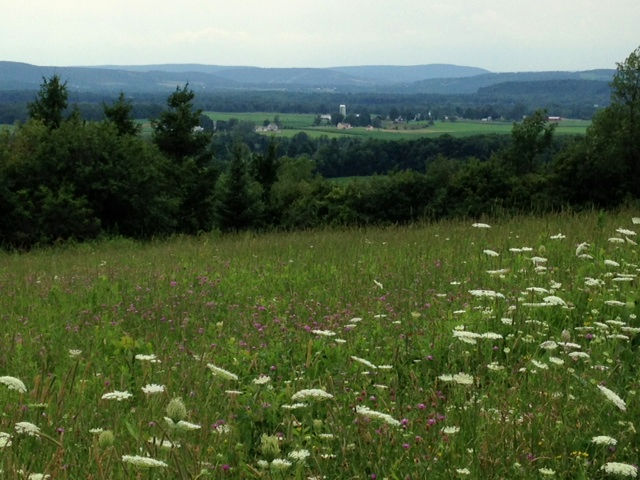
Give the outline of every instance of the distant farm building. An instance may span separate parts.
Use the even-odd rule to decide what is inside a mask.
[[[346,130],[347,129],[351,129],[352,127],[352,125],[348,123],[343,123],[341,122],[337,124],[337,128]]]
[[[269,123],[268,125],[264,126],[257,126],[255,129],[256,132],[275,132],[279,130],[279,128],[277,124],[273,123]]]
[[[548,121],[551,122],[556,122],[556,123],[561,121],[563,119],[559,116],[548,116]]]

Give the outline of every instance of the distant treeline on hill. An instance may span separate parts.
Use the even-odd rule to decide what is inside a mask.
[[[590,119],[597,110],[609,104],[610,92],[608,82],[585,80],[553,80],[545,81],[504,83],[481,89],[477,93],[459,94],[398,93],[388,92],[351,92],[252,90],[231,90],[199,92],[194,100],[195,107],[204,110],[231,112],[332,113],[336,111],[339,104],[348,104],[350,110],[385,116],[394,111],[410,114],[432,114],[433,118],[456,117],[480,119],[488,116],[518,121],[540,108],[546,109],[550,114],[567,118]],[[10,124],[28,119],[28,104],[35,94],[33,90],[0,90],[0,124]],[[110,92],[69,91],[69,104],[80,111],[84,119],[98,121],[104,119],[102,104],[114,101],[118,95]],[[153,118],[161,112],[166,98],[166,93],[147,92],[131,95],[132,115],[136,118]]]
[[[69,93],[63,79],[55,75],[45,79],[38,93],[28,104],[28,121],[0,131],[0,243],[7,248],[28,248],[70,239],[85,240],[110,234],[138,238],[215,230],[224,231],[307,228],[328,225],[360,225],[398,223],[461,216],[473,217],[591,207],[605,208],[640,199],[640,47],[619,65],[613,80],[610,106],[599,110],[585,136],[556,138],[547,113],[540,109],[514,125],[510,136],[448,137],[395,142],[374,140],[310,138],[303,134],[279,141],[255,134],[251,125],[241,122],[217,134],[203,128],[195,94],[188,86],[175,89],[152,122],[152,135],[143,136],[132,114],[135,105],[122,94],[117,99],[101,105],[102,121],[87,121],[79,109],[69,108]]]

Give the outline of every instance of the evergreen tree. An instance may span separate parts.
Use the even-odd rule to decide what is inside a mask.
[[[106,118],[116,126],[119,136],[140,134],[141,126],[131,118],[132,106],[131,102],[127,101],[123,92],[121,92],[117,100],[110,106],[103,103],[103,110]]]
[[[58,128],[62,122],[62,115],[67,106],[67,102],[68,94],[65,80],[64,84],[58,75],[55,74],[49,79],[43,77],[43,82],[40,86],[40,89],[35,100],[28,105],[29,116],[34,119],[41,120],[48,128],[53,129]]]
[[[260,185],[249,176],[247,160],[250,153],[247,145],[240,143],[235,143],[232,148],[232,157],[226,172],[220,176],[216,185],[214,216],[216,225],[223,231],[237,231],[259,226],[262,219],[264,204],[261,198],[262,193]]]
[[[205,152],[210,140],[211,134],[204,131],[200,126],[200,120],[201,110],[194,110],[193,101],[195,94],[186,84],[182,89],[178,87],[167,99],[168,110],[161,113],[160,117],[152,122],[153,130],[153,139],[160,149],[170,157],[179,160],[188,157],[198,157]]]

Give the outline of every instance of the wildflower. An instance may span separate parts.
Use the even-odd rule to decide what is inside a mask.
[[[509,269],[505,268],[501,269],[495,270],[487,270],[486,272],[490,275],[503,275],[509,272]]]
[[[453,375],[453,381],[459,384],[464,385],[472,385],[474,380],[472,376],[468,374],[461,372],[460,373]]]
[[[543,362],[540,362],[532,358],[531,363],[533,363],[535,367],[540,369],[543,370],[550,368],[548,366],[548,365]]]
[[[565,308],[567,305],[565,301],[559,297],[552,295],[549,296],[545,297],[544,296],[543,301],[552,305],[564,306]]]
[[[543,475],[547,476],[551,476],[555,475],[555,471],[551,469],[545,468],[539,468],[538,471]]]
[[[167,416],[172,420],[176,422],[186,419],[187,413],[186,407],[181,398],[177,397],[171,400],[167,406],[166,409]]]
[[[166,390],[164,385],[152,384],[147,384],[147,385],[141,388],[144,394],[153,394],[162,393]]]
[[[219,424],[213,428],[214,431],[219,434],[225,434],[231,432],[231,427],[227,424]]]
[[[614,392],[606,387],[602,386],[603,385],[598,385],[598,387],[608,400],[609,400],[621,410],[626,412],[626,403]]]
[[[114,391],[107,393],[103,394],[101,398],[104,400],[111,400],[122,401],[130,398],[134,395],[126,391]]]
[[[540,344],[540,348],[547,350],[553,350],[557,348],[558,346],[558,344],[554,341],[552,340],[548,340]]]
[[[275,470],[283,471],[284,470],[288,469],[292,464],[292,463],[285,459],[277,458],[271,461],[271,467]]]
[[[494,340],[498,340],[503,339],[503,336],[500,334],[493,332],[486,332],[481,334],[481,338],[486,339]]]
[[[616,439],[609,436],[602,435],[600,436],[596,436],[592,437],[591,442],[597,445],[615,446],[617,444],[617,440]]]
[[[458,433],[460,431],[460,427],[456,426],[446,426],[441,429],[441,432],[447,435],[450,435]]]
[[[169,450],[175,448],[180,448],[180,444],[171,442],[170,440],[161,440],[157,438],[153,437],[155,438],[150,438],[148,439],[148,443],[149,443],[160,448],[164,450]]]
[[[463,475],[470,475],[470,470],[467,468],[457,468],[456,471],[458,474]]]
[[[619,263],[613,260],[607,259],[605,259],[604,262],[605,265],[611,267],[619,267],[620,265]]]
[[[466,343],[473,344],[477,343],[476,339],[481,337],[481,335],[477,333],[463,330],[454,330],[453,333],[454,338],[457,338],[462,341]]]
[[[550,362],[556,365],[563,365],[565,361],[560,358],[552,356],[550,356],[549,359]]]
[[[625,241],[623,238],[617,237],[611,237],[607,240],[611,243],[625,243]]]
[[[135,455],[123,455],[121,460],[125,463],[129,463],[137,467],[145,468],[168,467],[168,464],[162,461],[147,457]]]
[[[355,356],[353,356],[349,357],[353,360],[366,366],[369,368],[373,369],[377,369],[378,367],[372,363],[365,359]]]
[[[93,428],[89,430],[89,433],[96,435],[102,433],[104,430],[101,428]]]
[[[145,361],[151,363],[161,363],[159,359],[157,358],[155,354],[151,354],[147,355],[143,354],[137,354],[136,356],[135,354],[135,359],[141,361]]]
[[[0,432],[0,449],[11,446],[12,443],[10,434],[4,432]]]
[[[497,362],[493,362],[486,365],[489,370],[496,371],[504,370],[505,367],[501,365]]]
[[[560,233],[550,236],[550,239],[563,239],[567,237],[561,233]]]
[[[313,399],[323,400],[324,399],[332,399],[334,396],[321,389],[303,389],[293,394],[291,398],[294,401],[298,400]]]
[[[576,256],[580,256],[582,254],[588,249],[590,245],[586,242],[583,242],[577,246],[575,253]]]
[[[209,363],[208,362],[207,366],[212,372],[215,376],[219,376],[226,379],[236,381],[238,380],[238,376],[226,370]]]
[[[626,304],[627,303],[615,300],[607,300],[604,302],[606,305],[613,306],[625,306]]]
[[[28,475],[27,480],[46,480],[51,478],[51,476],[47,474],[37,473],[32,473]]]
[[[527,291],[538,293],[548,294],[549,292],[550,291],[545,288],[541,287],[537,287],[533,286],[535,287],[527,287],[526,290]]]
[[[472,227],[477,228],[483,229],[487,229],[491,228],[491,226],[485,223],[474,223],[473,222]]]
[[[328,337],[331,336],[335,336],[336,334],[335,332],[328,330],[312,330],[312,333],[316,334],[316,335]]]
[[[483,249],[483,253],[489,256],[494,257],[498,257],[499,255],[499,253],[495,251],[489,249],[485,249],[484,251]]]
[[[280,438],[276,435],[270,435],[263,433],[260,439],[260,450],[263,455],[273,458],[280,454]]]
[[[632,217],[632,223],[635,224],[640,224],[640,217]]]
[[[382,283],[374,279],[373,281],[376,286],[381,289],[383,289],[383,287]]]
[[[374,418],[382,420],[386,423],[393,426],[400,426],[401,424],[400,422],[389,415],[378,411],[373,410],[365,406],[359,405],[356,408],[356,413],[357,413],[368,418]]]
[[[76,349],[70,349],[68,352],[70,357],[73,358],[77,357],[82,354],[82,350]]]
[[[101,432],[98,437],[98,445],[103,449],[111,446],[114,444],[115,438],[113,433],[111,430],[107,430]]]
[[[303,463],[306,459],[306,458],[310,456],[310,452],[308,450],[304,449],[299,449],[301,450],[297,450],[291,451],[288,455],[288,457],[294,461],[299,463]]]
[[[568,356],[574,359],[580,359],[578,358],[586,359],[590,359],[590,355],[589,354],[585,352],[578,351],[576,352],[572,352],[568,354]]]
[[[256,378],[253,381],[254,384],[259,385],[263,385],[268,383],[272,380],[271,379],[269,376],[261,374]]]
[[[607,335],[607,337],[605,338],[612,339],[624,340],[627,341],[631,339],[626,335],[620,334],[610,334],[612,335]]]
[[[605,464],[600,468],[606,473],[611,473],[613,474],[635,478],[637,477],[637,467],[629,464],[617,462],[609,462]]]
[[[287,410],[293,410],[306,407],[308,406],[308,404],[300,402],[292,404],[285,404],[281,405],[281,408]]]
[[[21,393],[26,393],[27,389],[24,383],[19,379],[15,377],[9,376],[0,376],[0,383],[5,385],[11,390],[15,390]]]
[[[29,422],[23,421],[15,424],[15,431],[19,434],[25,434],[31,436],[36,436],[40,434],[40,428]]]
[[[635,236],[636,234],[636,232],[631,230],[622,228],[618,228],[617,230],[616,228],[616,232],[626,236]]]
[[[500,298],[504,298],[504,295],[498,292],[496,292],[492,290],[476,289],[477,290],[470,290],[469,293],[473,296],[479,297]]]
[[[200,425],[192,423],[182,420],[176,422],[168,417],[164,417],[165,421],[169,427],[174,430],[183,431],[189,431],[201,429]]]

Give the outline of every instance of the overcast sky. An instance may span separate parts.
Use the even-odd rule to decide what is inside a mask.
[[[444,63],[482,67],[494,71],[556,70],[578,70],[596,68],[613,68],[640,45],[640,0],[240,0],[3,0],[0,21],[0,60],[20,61],[40,65],[89,65],[112,64],[189,63],[274,67],[320,67],[350,65],[406,65]]]

